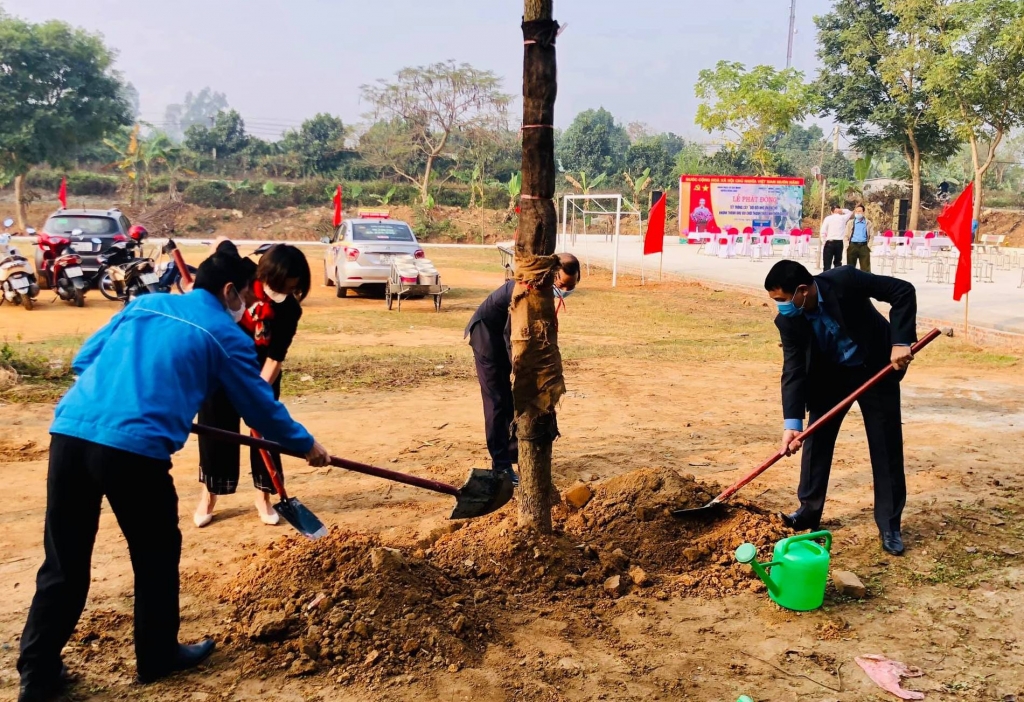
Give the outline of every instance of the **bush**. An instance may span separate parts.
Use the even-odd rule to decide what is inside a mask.
[[[183,192],[183,202],[203,207],[230,209],[235,209],[232,190],[228,183],[224,181],[193,180],[188,183]]]
[[[120,181],[116,176],[99,174],[86,171],[73,171],[67,174],[68,194],[74,196],[114,196],[118,191]],[[28,173],[27,180],[29,187],[57,194],[64,173],[52,170],[33,170]]]

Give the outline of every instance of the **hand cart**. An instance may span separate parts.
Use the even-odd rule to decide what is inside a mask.
[[[500,243],[496,245],[501,258],[501,264],[505,272],[505,281],[514,279],[515,275],[514,268],[514,242]]]
[[[440,312],[443,295],[450,291],[450,287],[441,284],[440,276],[434,268],[432,274],[423,275],[417,265],[416,260],[411,256],[397,256],[392,259],[389,278],[385,288],[385,300],[388,310],[392,309],[397,298],[398,311],[401,311],[402,298],[432,296],[434,303],[435,311]]]

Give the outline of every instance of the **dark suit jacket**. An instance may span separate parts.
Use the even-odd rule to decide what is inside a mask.
[[[916,291],[912,284],[896,278],[866,273],[847,265],[816,275],[815,282],[821,293],[826,313],[838,323],[842,332],[851,338],[865,354],[865,365],[872,374],[890,362],[892,345],[916,342]],[[819,348],[811,323],[805,316],[789,317],[778,315],[774,321],[780,332],[784,356],[782,379],[783,410],[785,418],[802,418],[809,402],[827,398],[828,392],[836,387],[834,374],[842,369],[823,355]],[[890,320],[886,320],[871,302],[871,298],[891,304]]]
[[[478,323],[487,326],[491,340],[503,339],[507,355],[511,360],[511,329],[509,308],[511,304],[515,280],[509,280],[489,295],[479,307],[471,318],[464,333],[467,338]],[[487,351],[483,349],[474,349],[478,352]]]

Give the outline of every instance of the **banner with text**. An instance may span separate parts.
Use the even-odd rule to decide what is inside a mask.
[[[707,238],[707,233],[725,232],[731,227],[741,232],[748,226],[757,232],[769,227],[779,234],[801,226],[804,178],[684,175],[680,179],[680,236],[696,240]]]

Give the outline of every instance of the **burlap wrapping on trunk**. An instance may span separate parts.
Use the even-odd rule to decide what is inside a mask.
[[[552,286],[558,261],[556,256],[521,256],[516,261],[516,280],[510,309],[514,404],[517,416],[521,414],[532,418],[553,413],[565,390],[562,361],[557,342],[557,327]]]

